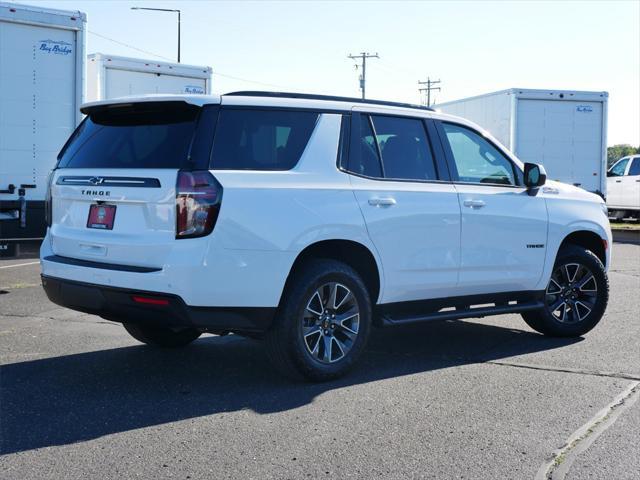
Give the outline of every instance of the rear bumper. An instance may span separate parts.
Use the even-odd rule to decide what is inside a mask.
[[[109,320],[125,323],[135,323],[168,327],[193,327],[213,332],[229,331],[258,333],[266,331],[270,327],[276,308],[266,307],[196,307],[187,305],[179,296],[168,294],[104,286],[42,275],[42,284],[49,299],[60,306],[87,313],[97,315]],[[161,301],[165,304],[139,303],[132,299],[137,296]]]

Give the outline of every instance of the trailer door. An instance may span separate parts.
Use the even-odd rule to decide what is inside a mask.
[[[520,99],[517,106],[516,137],[516,154],[522,161],[544,164],[549,178],[578,186],[590,191],[600,190],[602,170],[602,131],[603,114],[601,102],[590,102]]]
[[[25,218],[25,228],[18,229],[18,220],[4,222],[0,227],[5,237],[19,234],[29,237],[42,237],[45,229],[42,204],[46,190],[46,179],[49,172],[55,166],[57,154],[75,128],[76,114],[76,32],[72,30],[5,22],[0,21],[0,190],[6,190],[9,184],[15,185],[14,193],[0,193],[0,201],[7,201],[5,207],[17,202],[20,185],[26,185],[25,196],[29,213]],[[8,209],[0,221],[7,216]]]
[[[106,68],[106,81],[105,98],[108,99],[131,95],[152,94],[158,93],[171,94],[198,93],[203,94],[206,92],[206,79],[201,79],[182,76],[159,74],[152,72],[149,73],[111,68]]]

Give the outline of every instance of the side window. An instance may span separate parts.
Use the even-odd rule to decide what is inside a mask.
[[[376,138],[382,157],[385,178],[407,180],[436,180],[437,176],[433,157],[422,120],[401,117],[385,116],[372,116]]]
[[[383,177],[380,159],[372,127],[368,116],[361,114],[359,132],[354,132],[356,136],[354,148],[356,149],[356,155],[350,155],[349,170],[356,174],[375,178],[379,178]]]
[[[460,182],[512,185],[517,185],[515,177],[513,164],[494,146],[479,134],[470,129],[459,125],[443,122],[442,125],[449,144]]]
[[[628,158],[618,161],[610,170],[608,176],[623,176],[626,169],[627,163],[628,165],[629,159]]]
[[[635,158],[634,160],[633,158],[628,174],[630,176],[635,176],[640,175],[640,158]]]
[[[214,140],[211,165],[212,169],[265,170],[289,170],[297,164],[311,136],[318,118],[318,113],[302,111],[279,110],[226,109],[222,108],[220,112]]]

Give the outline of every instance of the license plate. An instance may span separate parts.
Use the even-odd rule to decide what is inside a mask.
[[[108,230],[112,230],[114,222],[116,210],[116,205],[108,205],[94,204],[90,206],[87,224],[87,228],[91,228]]]

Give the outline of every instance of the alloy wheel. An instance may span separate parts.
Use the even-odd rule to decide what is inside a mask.
[[[335,282],[329,282],[319,287],[311,296],[307,303],[302,320],[302,333],[305,346],[309,354],[317,361],[324,364],[334,363],[344,358],[353,347],[359,332],[360,316],[359,306],[356,298],[349,288],[342,284]]]
[[[585,266],[579,263],[567,263],[557,267],[553,273],[546,291],[546,308],[555,319],[562,323],[575,323],[583,321],[595,307],[597,300],[597,282],[592,272]]]

